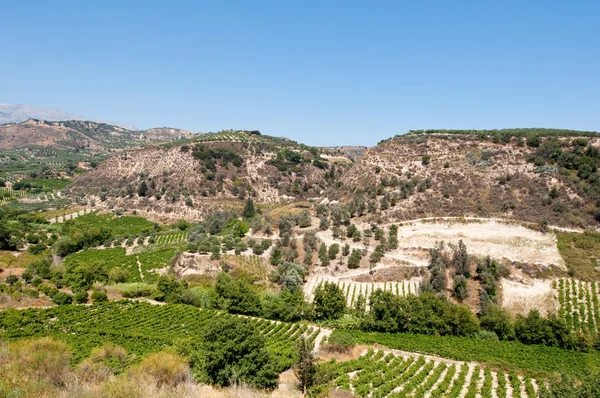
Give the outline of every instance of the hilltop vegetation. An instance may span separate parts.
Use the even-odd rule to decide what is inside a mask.
[[[537,223],[582,227],[598,225],[600,180],[598,175],[600,137],[593,133],[573,133],[578,137],[562,136],[562,131],[525,130],[487,131],[477,134],[464,132],[439,134],[439,131],[409,134],[388,140],[366,152],[342,178],[343,190],[337,193],[341,198],[348,198],[349,194],[361,194],[365,201],[375,201],[375,208],[381,208],[382,214],[394,221],[443,216],[470,216],[510,218]],[[583,139],[580,135],[590,136]]]
[[[257,203],[272,204],[317,197],[324,190],[335,185],[336,181],[349,166],[350,162],[330,161],[321,157],[317,149],[298,144],[289,140],[239,132],[224,132],[213,134],[207,134],[178,145],[170,144],[160,147],[147,148],[129,153],[125,156],[115,157],[77,179],[68,193],[71,197],[84,196],[107,208],[124,207],[171,219],[184,217],[197,220],[206,212],[222,206],[229,201],[234,208],[239,207],[247,197],[252,197]]]

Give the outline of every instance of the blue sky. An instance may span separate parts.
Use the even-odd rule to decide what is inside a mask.
[[[600,130],[600,2],[596,1],[412,1],[187,1],[21,1],[4,1],[0,13],[0,101],[56,108],[92,118],[135,123],[140,128],[167,126],[205,132],[231,128],[258,129],[267,134],[287,137],[312,145],[375,145],[379,140],[417,128],[467,128],[548,127]]]

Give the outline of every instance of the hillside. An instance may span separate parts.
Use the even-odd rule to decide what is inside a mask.
[[[20,123],[31,119],[49,121],[61,121],[76,120],[83,121],[90,120],[92,119],[68,113],[60,109],[48,108],[40,108],[29,105],[21,104],[14,104],[0,103],[0,124],[7,124]],[[130,123],[124,123],[105,121],[96,121],[96,122],[109,124],[132,130],[137,130],[136,126]]]
[[[600,138],[597,133],[547,130],[536,129],[532,131],[522,129],[481,132],[456,132],[445,130],[440,131],[416,132],[386,140],[366,152],[342,178],[342,190],[331,194],[339,198],[351,198],[353,193],[366,191],[368,200],[387,203],[397,204],[382,212],[393,221],[442,216],[467,216],[498,217],[568,226],[598,225],[595,219],[600,193],[598,173]]]
[[[70,196],[87,196],[101,206],[129,208],[167,218],[186,218],[197,220],[210,209],[240,206],[247,197],[252,197],[257,203],[277,204],[319,197],[325,189],[331,188],[352,162],[341,155],[330,159],[321,157],[318,150],[283,138],[270,137],[241,132],[222,132],[203,135],[192,140],[138,149],[109,159],[101,165],[76,179],[71,189],[64,192]]]
[[[89,121],[65,121],[51,122],[39,120],[28,120],[22,123],[4,125],[0,126],[0,149],[21,149],[35,147],[42,147],[63,150],[98,152],[105,152],[115,149],[141,145],[153,141],[163,141],[182,138],[191,138],[193,134],[183,130],[164,128],[158,128],[141,131],[133,131],[121,127]]]

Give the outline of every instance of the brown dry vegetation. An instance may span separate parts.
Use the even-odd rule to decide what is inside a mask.
[[[109,344],[94,349],[88,358],[77,365],[73,363],[68,345],[48,337],[7,343],[0,340],[0,396],[13,396],[33,398],[52,397],[77,398],[82,397],[131,398],[162,397],[166,398],[219,397],[280,397],[303,396],[294,389],[295,381],[294,377],[282,377],[279,389],[269,393],[242,386],[237,386],[225,389],[216,389],[209,386],[196,384],[193,380],[187,360],[182,356],[166,351],[151,354],[134,364],[135,358],[129,355],[123,348]]]
[[[527,162],[527,157],[535,148],[516,145],[515,139],[509,144],[495,143],[478,139],[474,136],[462,135],[450,135],[445,137],[409,136],[397,137],[368,150],[342,178],[343,186],[348,194],[361,189],[373,191],[383,183],[387,184],[386,192],[399,192],[402,183],[411,180],[415,185],[414,193],[406,199],[400,200],[398,205],[385,212],[385,216],[392,220],[408,220],[424,217],[459,216],[501,217],[536,222],[545,220],[554,225],[577,226],[597,225],[593,218],[594,204],[570,188],[563,176],[556,173],[549,174],[535,173],[533,164]],[[492,154],[489,163],[474,161],[484,150]],[[558,188],[559,197],[549,201],[549,191],[554,185]],[[417,187],[428,178],[431,184],[430,188],[421,190]],[[422,164],[423,156],[430,156],[429,165]],[[599,145],[598,139],[590,139],[595,145]],[[476,154],[469,158],[468,153]],[[338,197],[344,197],[338,192]]]
[[[309,161],[300,163],[295,170],[282,171],[268,162],[276,158],[275,148],[240,142],[207,142],[202,145],[211,150],[229,150],[243,157],[243,162],[239,167],[231,163],[216,162],[216,171],[207,170],[203,162],[193,156],[189,146],[159,147],[148,147],[111,158],[97,168],[76,179],[72,188],[65,193],[71,196],[86,196],[100,206],[104,207],[137,209],[144,216],[161,216],[172,219],[183,218],[190,220],[198,220],[208,211],[230,207],[239,209],[246,197],[253,197],[256,202],[262,204],[278,204],[316,197],[332,183],[324,177],[328,170],[317,167]],[[137,189],[143,180],[148,186],[148,193],[144,196],[138,196]],[[335,161],[339,176],[349,164]]]

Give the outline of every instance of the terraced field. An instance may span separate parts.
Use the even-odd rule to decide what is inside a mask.
[[[406,281],[370,283],[339,280],[339,278],[324,276],[318,276],[314,277],[309,277],[307,282],[304,286],[304,292],[309,301],[312,301],[314,296],[314,290],[319,286],[327,282],[335,283],[338,287],[342,289],[346,296],[347,300],[347,306],[352,307],[361,293],[369,303],[369,297],[375,290],[379,289],[391,292],[394,294],[403,296],[411,294],[417,294],[419,281],[415,279]]]
[[[369,350],[357,359],[343,362],[331,361],[320,366],[326,367],[335,376],[332,383],[335,389],[350,391],[360,397],[384,398],[417,397],[448,397],[452,398],[465,397],[497,398],[512,397],[536,397],[546,386],[536,380],[513,373],[495,372],[474,363],[459,362],[430,357],[380,350]]]
[[[600,282],[586,282],[574,279],[560,279],[553,282],[553,286],[557,291],[557,297],[559,304],[559,316],[566,321],[567,325],[574,330],[595,334],[600,331]]]

